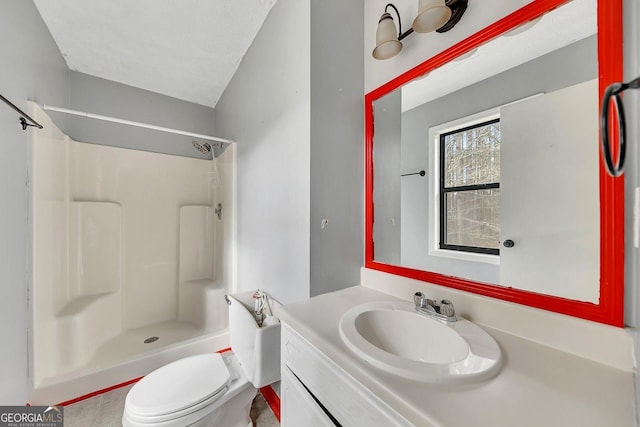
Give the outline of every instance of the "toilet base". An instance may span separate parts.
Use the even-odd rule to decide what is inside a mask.
[[[251,387],[232,398],[221,406],[213,411],[208,415],[192,424],[185,424],[191,427],[252,427],[252,422],[250,418],[250,411],[253,400],[257,393],[257,389]]]

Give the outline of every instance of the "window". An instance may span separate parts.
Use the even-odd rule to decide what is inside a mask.
[[[499,118],[441,133],[439,137],[440,181],[440,219],[439,224],[440,238],[439,249],[498,255],[500,234],[500,123]]]

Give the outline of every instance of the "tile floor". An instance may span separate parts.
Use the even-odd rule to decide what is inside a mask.
[[[124,404],[125,398],[128,392],[133,386],[133,384],[85,400],[65,407],[64,412],[65,427],[120,427],[122,415],[124,410]],[[251,417],[254,427],[277,427],[280,425],[260,393],[259,392],[253,403],[251,410]]]

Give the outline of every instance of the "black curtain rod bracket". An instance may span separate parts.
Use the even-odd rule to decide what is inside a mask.
[[[0,99],[3,101],[20,115],[19,121],[21,126],[23,130],[26,130],[28,126],[37,127],[35,128],[41,129],[44,127],[41,125],[14,104],[6,98],[0,94]],[[32,123],[28,123],[28,121]]]

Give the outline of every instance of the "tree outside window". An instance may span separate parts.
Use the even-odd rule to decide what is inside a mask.
[[[440,248],[476,253],[499,254],[500,230],[500,145],[501,134],[499,118],[441,134],[440,141]]]

